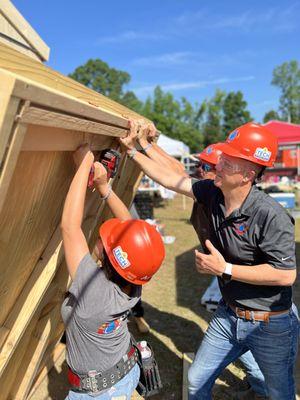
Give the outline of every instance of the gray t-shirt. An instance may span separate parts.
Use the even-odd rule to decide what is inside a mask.
[[[129,348],[130,336],[127,325],[127,311],[137,303],[141,295],[141,286],[134,286],[130,297],[122,291],[117,285],[107,279],[104,272],[96,263],[89,253],[83,257],[78,267],[75,278],[62,305],[62,315],[66,330],[67,344],[67,361],[72,370],[78,374],[87,374],[90,370],[106,371],[119,361]]]
[[[227,262],[243,266],[257,265],[266,263],[277,269],[289,270],[296,268],[294,231],[294,222],[292,217],[272,198],[254,186],[251,189],[240,209],[235,210],[227,218],[223,195],[220,189],[215,186],[213,181],[209,180],[197,181],[193,180],[193,192],[196,199],[204,208],[209,220],[208,228],[211,232],[210,238],[213,244],[221,253]],[[274,311],[285,310],[292,306],[292,288],[288,286],[253,285],[233,280],[226,282],[219,277],[220,290],[225,301],[234,305],[251,309]]]

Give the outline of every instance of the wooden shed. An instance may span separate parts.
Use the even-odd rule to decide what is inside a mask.
[[[61,243],[60,222],[63,204],[69,185],[74,174],[74,167],[71,154],[81,143],[88,142],[93,150],[118,147],[117,138],[127,133],[129,118],[141,118],[137,114],[45,66],[40,62],[0,43],[0,239],[0,385],[0,399],[26,399],[33,387],[46,372],[64,348],[60,341],[63,330],[60,314],[60,305],[68,284],[68,276]],[[113,182],[113,188],[126,204],[130,205],[141,174],[134,162],[123,156],[119,172]],[[91,247],[96,239],[98,223],[108,217],[108,211],[96,192],[88,191],[83,226]]]

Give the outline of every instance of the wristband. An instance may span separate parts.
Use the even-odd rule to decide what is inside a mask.
[[[133,159],[136,153],[137,153],[137,149],[135,148],[133,148],[128,151],[127,152],[128,157],[131,159]]]
[[[112,191],[112,187],[109,185],[108,191],[106,195],[104,196],[100,196],[101,200],[107,200],[110,195]]]
[[[151,143],[150,143],[144,148],[142,148],[142,150],[145,154],[147,150],[153,147]]]

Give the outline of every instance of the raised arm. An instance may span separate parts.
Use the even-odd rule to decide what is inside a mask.
[[[156,128],[155,128],[154,124],[149,124],[149,126],[142,127],[140,135],[137,140],[147,156],[159,164],[164,167],[169,168],[173,171],[183,175],[187,177],[189,175],[185,171],[183,164],[175,158],[166,153],[160,146],[153,141],[157,134]]]
[[[165,165],[162,165],[137,151],[135,146],[135,142],[137,135],[138,126],[132,123],[130,132],[128,136],[120,139],[121,144],[125,146],[128,156],[136,162],[146,175],[163,186],[176,192],[184,194],[189,197],[194,198],[192,190],[192,186],[191,179],[184,175]]]
[[[72,279],[74,279],[77,268],[81,260],[89,251],[88,244],[81,228],[83,215],[85,198],[89,174],[91,168],[93,164],[94,157],[87,144],[77,150],[74,155],[74,159],[75,163],[78,168],[72,181],[65,201],[61,223],[61,227],[66,261],[69,273]]]
[[[113,191],[111,187],[107,181],[107,172],[103,165],[98,162],[94,162],[94,184],[97,189],[102,197],[106,200],[108,206],[115,217],[121,220],[127,220],[132,219],[131,215],[129,211],[125,205],[117,195]]]

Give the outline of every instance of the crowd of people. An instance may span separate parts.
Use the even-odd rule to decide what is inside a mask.
[[[156,131],[154,125],[141,120],[131,121],[129,134],[119,140],[128,156],[152,179],[167,188],[194,199],[191,221],[201,244],[201,251],[195,250],[195,267],[199,273],[217,277],[222,298],[200,345],[188,374],[190,400],[212,399],[212,388],[216,379],[231,362],[240,359],[246,368],[248,381],[256,399],[291,400],[296,398],[294,372],[298,345],[299,325],[296,309],[292,301],[292,286],[296,278],[294,221],[287,211],[256,186],[266,167],[272,167],[277,153],[277,139],[264,127],[254,123],[245,124],[229,134],[225,142],[210,145],[201,153],[199,167],[194,176],[187,175],[181,163],[166,153],[155,143]],[[109,185],[104,167],[94,160],[94,156],[87,146],[82,146],[75,154],[77,169],[66,199],[62,220],[62,232],[67,265],[73,282],[62,307],[62,313],[66,328],[70,389],[67,399],[129,399],[138,383],[140,374],[137,351],[133,345],[127,326],[127,319],[131,309],[140,306],[141,288],[161,266],[164,256],[164,248],[161,237],[154,227],[141,220],[132,220],[128,210]],[[103,200],[107,203],[115,217],[100,226],[97,250],[98,265],[91,256],[81,227],[86,187],[92,164],[95,170],[94,184]]]

